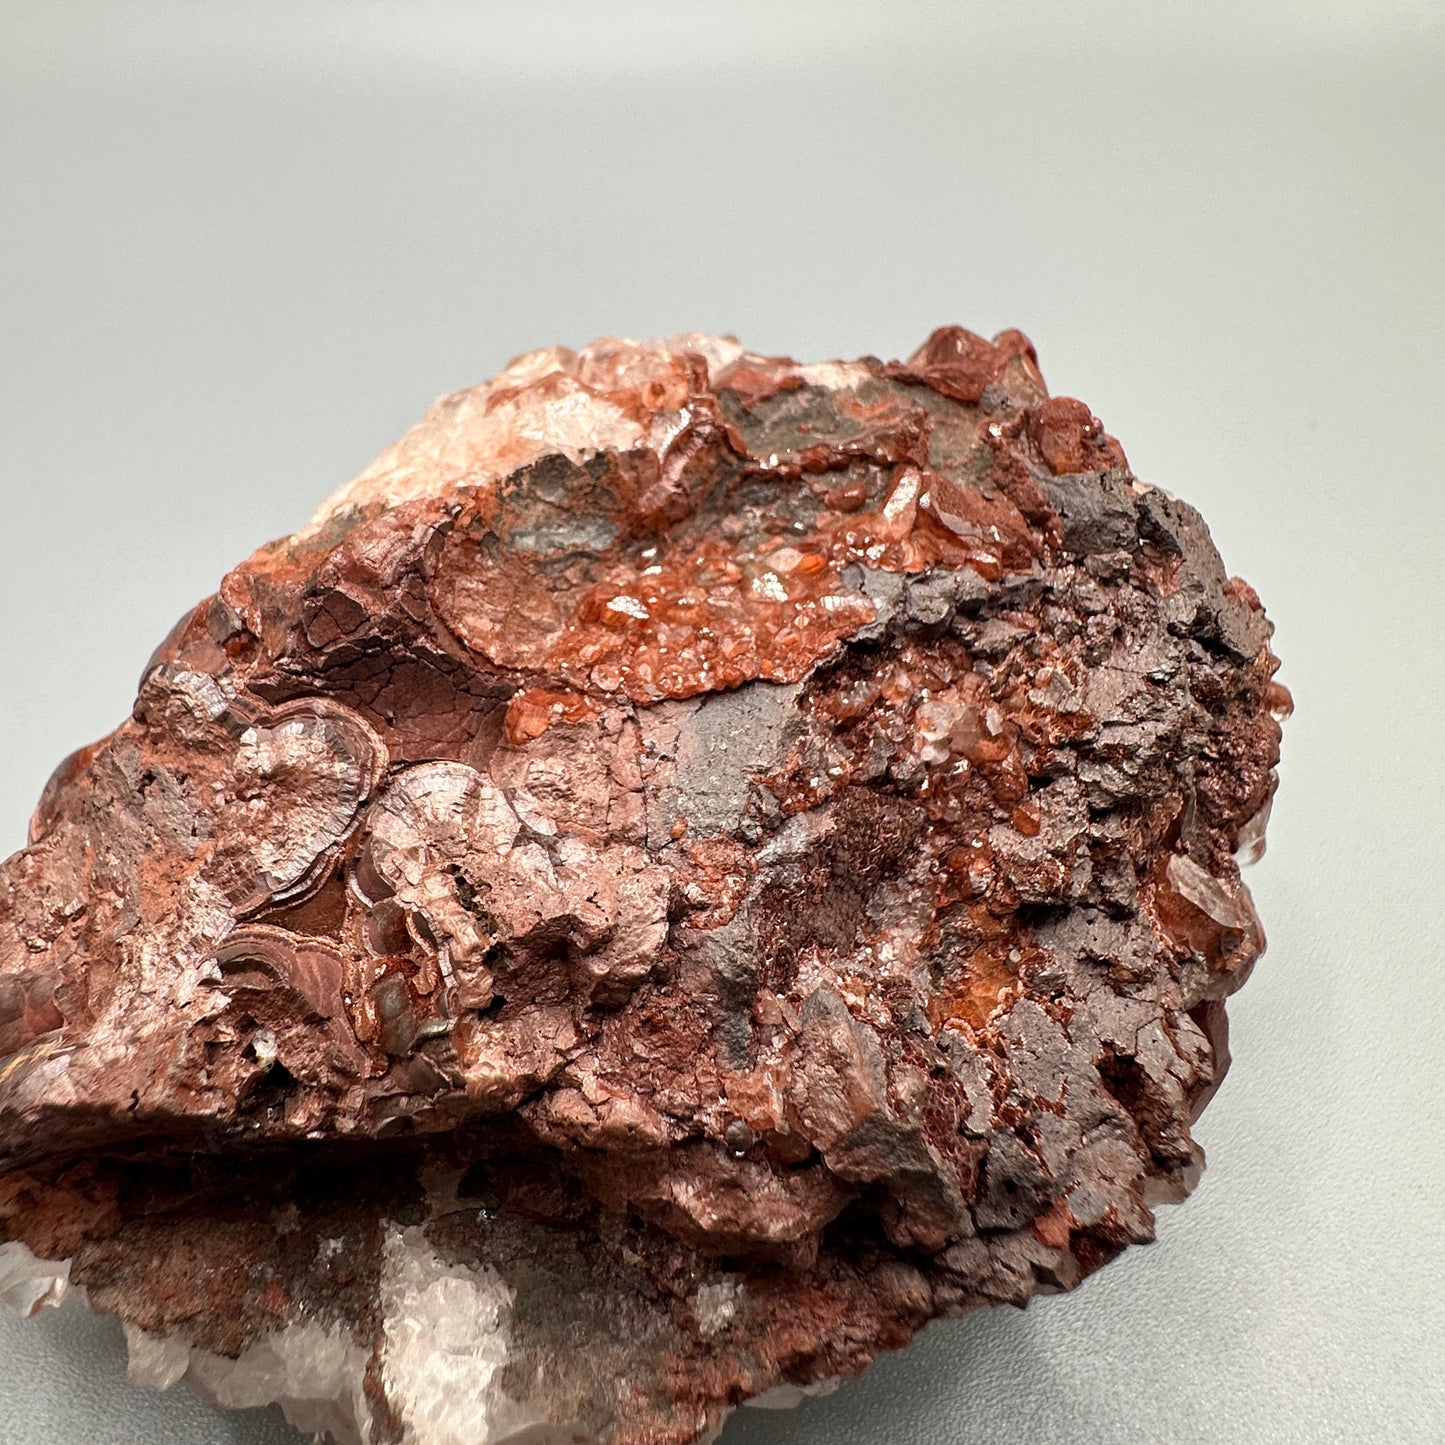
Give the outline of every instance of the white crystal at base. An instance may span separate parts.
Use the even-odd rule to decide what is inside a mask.
[[[26,1317],[32,1316],[44,1307],[59,1307],[69,1290],[70,1261],[53,1261],[38,1259],[23,1242],[11,1242],[0,1245],[0,1304]]]
[[[843,1383],[842,1378],[834,1376],[806,1386],[788,1384],[780,1385],[745,1402],[751,1408],[774,1410],[787,1410],[796,1408],[809,1398],[825,1397],[834,1393]]]
[[[356,1345],[348,1332],[313,1322],[296,1323],[254,1344],[235,1359],[190,1347],[179,1335],[161,1339],[128,1324],[125,1329],[130,1356],[129,1377],[137,1383],[165,1391],[183,1379],[206,1398],[226,1408],[254,1408],[278,1403],[292,1424],[302,1431],[329,1435],[340,1445],[370,1445],[370,1410],[363,1390],[369,1352]]]
[[[428,1242],[422,1229],[392,1226],[387,1239],[382,1289],[385,1336],[382,1371],[389,1398],[404,1422],[403,1445],[590,1445],[594,1438],[574,1424],[552,1423],[503,1393],[497,1378],[509,1355],[512,1292],[495,1269],[448,1263]],[[371,1410],[363,1388],[370,1355],[343,1328],[303,1320],[262,1339],[234,1359],[191,1346],[181,1334],[163,1338],[126,1323],[130,1380],[164,1392],[183,1381],[205,1398],[227,1409],[279,1406],[296,1429],[346,1445],[373,1445]],[[27,1316],[62,1302],[70,1290],[70,1262],[39,1260],[23,1243],[0,1244],[0,1304]],[[832,1378],[807,1387],[783,1385],[747,1403],[762,1408],[791,1408],[807,1397],[832,1393],[841,1381]],[[701,1290],[693,1308],[722,1325],[734,1306],[739,1286],[729,1282]],[[706,1440],[721,1431],[725,1413]]]
[[[573,1424],[555,1425],[507,1396],[495,1380],[509,1353],[512,1292],[494,1269],[449,1263],[432,1249],[422,1229],[392,1226],[386,1243],[381,1291],[385,1339],[381,1362],[386,1391],[404,1426],[403,1445],[583,1445],[590,1438]],[[183,1381],[213,1403],[231,1409],[279,1405],[295,1428],[346,1445],[373,1445],[371,1411],[364,1388],[370,1356],[343,1328],[302,1320],[256,1342],[234,1359],[191,1346],[182,1336],[159,1337],[127,1323],[130,1380],[163,1391]],[[42,1303],[59,1303],[70,1267],[36,1260],[22,1245],[0,1247],[0,1298],[30,1313]]]
[[[405,1424],[404,1445],[572,1445],[587,1438],[572,1426],[551,1424],[504,1394],[496,1377],[508,1358],[511,1343],[510,1318],[514,1294],[494,1268],[449,1263],[431,1247],[421,1227],[392,1227],[386,1241],[382,1299],[385,1339],[381,1373],[390,1400]]]

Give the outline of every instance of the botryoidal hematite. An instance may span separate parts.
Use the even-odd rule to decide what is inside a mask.
[[[1196,512],[1130,475],[1121,449],[1079,401],[1048,397],[1028,341],[943,329],[906,363],[796,364],[706,336],[539,351],[441,404],[295,536],[262,549],[176,627],[147,668],[131,721],[62,765],[39,805],[28,846],[0,872],[0,1295],[31,1309],[76,1285],[126,1323],[136,1378],[165,1387],[183,1377],[225,1405],[281,1401],[297,1424],[352,1444],[475,1445],[510,1439],[673,1445],[711,1437],[740,1400],[782,1401],[856,1371],[935,1317],[1066,1288],[1153,1230],[1153,1206],[1185,1197],[1203,1161],[1189,1129],[1226,1068],[1224,1002],[1264,948],[1238,865],[1260,851],[1287,701],[1256,594],[1225,572]]]

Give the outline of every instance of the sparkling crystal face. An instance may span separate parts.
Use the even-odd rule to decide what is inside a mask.
[[[1080,402],[1047,396],[1028,342],[950,328],[905,363],[795,364],[705,336],[537,353],[439,406],[297,535],[259,551],[177,627],[148,667],[131,721],[60,767],[36,813],[30,847],[0,873],[0,1235],[74,1267],[96,1301],[126,1318],[141,1371],[252,1404],[278,1349],[297,1362],[282,1397],[305,1429],[430,1445],[542,1426],[617,1444],[693,1440],[740,1398],[852,1372],[936,1315],[1068,1286],[1152,1229],[1152,1205],[1185,1195],[1201,1163],[1189,1129],[1227,1063],[1222,1004],[1264,947],[1234,856],[1258,855],[1286,704],[1257,597],[1225,573],[1196,513],[1129,475],[1121,449]],[[194,1297],[198,1254],[211,1258],[207,1302]]]

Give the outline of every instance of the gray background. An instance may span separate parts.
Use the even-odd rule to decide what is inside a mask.
[[[173,620],[258,543],[292,529],[440,392],[483,377],[518,350],[602,334],[733,329],[755,348],[819,357],[905,353],[942,321],[1030,332],[1055,390],[1084,396],[1123,442],[1136,470],[1201,507],[1229,565],[1261,590],[1296,699],[1268,856],[1252,879],[1273,947],[1233,1011],[1235,1070],[1198,1129],[1211,1165],[1194,1200],[1162,1215],[1160,1235],[1066,1297],[933,1327],[912,1351],[797,1416],[739,1415],[727,1445],[912,1445],[916,1442],[1420,1441],[1445,1439],[1440,889],[1445,731],[1442,455],[1445,451],[1445,53],[1439,4],[1415,0],[1210,5],[809,3],[439,3],[49,4],[0,4],[0,848],[20,847],[29,810],[54,762],[125,715],[142,662]],[[0,1440],[6,1445],[275,1445],[294,1438],[273,1413],[223,1418],[182,1392],[150,1397],[126,1386],[118,1328],[71,1308],[27,1324],[0,1320]]]

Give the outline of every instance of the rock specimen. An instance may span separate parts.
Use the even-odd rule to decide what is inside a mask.
[[[75,1282],[127,1324],[136,1376],[163,1387],[184,1376],[224,1404],[282,1401],[297,1424],[351,1444],[476,1445],[497,1441],[672,1445],[713,1437],[730,1406],[756,1396],[774,1402],[857,1371],[934,1317],[1068,1287],[1153,1229],[1152,1206],[1184,1197],[1202,1164],[1189,1129],[1226,1067],[1224,1002],[1264,947],[1236,862],[1259,851],[1286,704],[1256,593],[1225,573],[1196,512],[1130,476],[1120,447],[1079,401],[1048,397],[1028,341],[946,328],[908,361],[798,365],[707,336],[540,351],[440,405],[294,537],[262,549],[177,626],[147,667],[131,721],[63,764],[41,800],[28,845],[0,873],[0,1243],[5,1292],[30,1308]]]

